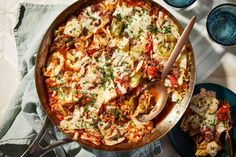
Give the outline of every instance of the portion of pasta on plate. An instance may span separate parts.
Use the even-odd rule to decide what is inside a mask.
[[[180,125],[182,130],[188,134],[192,138],[196,145],[196,149],[195,156],[205,156],[210,155],[211,157],[216,156],[217,152],[221,150],[222,148],[221,144],[220,139],[221,134],[231,128],[230,116],[230,105],[227,103],[220,103],[216,97],[216,93],[212,91],[207,91],[206,89],[202,88],[199,94],[194,95],[191,100],[189,107],[184,115]]]
[[[107,0],[97,2],[84,8],[78,15],[72,15],[66,22],[61,24],[54,32],[54,38],[51,44],[49,56],[44,72],[45,80],[49,97],[49,103],[50,109],[60,121],[60,128],[69,134],[73,135],[74,139],[80,138],[84,140],[88,140],[94,144],[114,145],[123,142],[137,142],[143,139],[143,137],[151,133],[155,130],[156,125],[153,121],[143,122],[139,122],[135,117],[147,113],[152,110],[155,104],[155,97],[147,90],[141,92],[141,89],[154,79],[158,79],[179,37],[179,29],[173,20],[158,7],[150,3],[136,0]],[[185,46],[170,73],[165,80],[165,84],[169,94],[168,103],[176,104],[181,102],[188,90],[190,81],[191,53],[189,47]]]

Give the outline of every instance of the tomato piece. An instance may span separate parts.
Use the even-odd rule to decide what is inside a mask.
[[[145,53],[150,54],[151,54],[151,53],[153,50],[153,42],[152,37],[149,33],[148,38],[147,42],[148,40],[148,42],[145,46]]]
[[[64,47],[55,47],[55,50],[60,52],[61,54],[65,54],[66,50]]]
[[[116,93],[119,95],[123,95],[121,91],[120,91],[118,87],[116,87]]]
[[[182,84],[182,89],[185,90],[187,90],[189,88],[189,84],[185,82]]]
[[[53,97],[53,91],[50,91],[49,89],[48,93],[49,99],[52,99]]]
[[[168,78],[170,81],[172,86],[178,85],[178,83],[177,78],[173,75],[169,75]]]
[[[62,121],[64,118],[64,116],[60,114],[56,113],[55,112],[56,117],[60,120],[58,121]]]
[[[142,86],[140,84],[136,87],[135,87],[132,93],[134,94],[138,93],[142,90]]]
[[[125,88],[127,91],[129,87],[129,82],[128,81],[123,79],[117,78],[115,81],[119,83],[120,85],[121,86]],[[117,94],[122,95],[124,94],[119,90],[121,89],[117,88],[116,89]]]
[[[224,105],[220,107],[218,111],[222,113],[226,113],[230,112],[230,108],[229,104],[224,104]]]
[[[129,87],[129,83],[125,80],[121,79],[120,80],[119,78],[115,80],[120,83],[120,85],[124,87],[126,89],[130,88]]]
[[[151,9],[149,13],[150,16],[157,15],[160,9],[155,7],[151,7]]]
[[[143,3],[138,0],[124,0],[124,3],[125,1],[127,5],[136,6],[143,7]]]
[[[97,52],[97,49],[90,49],[92,50],[87,50],[88,55],[91,56],[96,52]]]
[[[230,112],[230,108],[229,104],[224,104],[224,105],[220,107],[216,113],[216,117],[217,116],[219,121],[228,121],[229,120]]]
[[[157,76],[158,72],[157,74],[158,71],[156,66],[148,66],[147,71],[148,76],[153,76],[151,77]]]

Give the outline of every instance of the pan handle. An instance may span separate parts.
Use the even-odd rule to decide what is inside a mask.
[[[74,140],[68,139],[64,139],[56,141],[50,144],[45,147],[42,147],[40,144],[40,143],[43,139],[45,136],[47,132],[47,129],[49,124],[49,120],[47,117],[44,123],[43,127],[40,131],[39,133],[36,137],[33,142],[30,146],[24,153],[21,157],[38,157],[42,156],[50,151],[55,148],[59,146],[73,141]]]

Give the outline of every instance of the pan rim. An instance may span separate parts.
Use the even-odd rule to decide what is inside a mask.
[[[44,77],[42,73],[42,69],[45,65],[48,54],[48,48],[51,42],[52,31],[64,20],[66,20],[70,15],[75,14],[76,11],[74,10],[77,6],[77,11],[92,3],[96,3],[98,0],[91,0],[93,1],[85,0],[79,0],[68,7],[59,14],[51,24],[45,34],[40,45],[36,59],[35,72],[35,82],[38,95],[42,106],[52,124],[58,127],[58,123],[53,116],[52,112],[46,107],[48,103],[47,97],[45,92],[46,88],[44,80]],[[136,143],[127,143],[124,145],[119,144],[112,146],[102,145],[98,146],[88,141],[82,140],[80,139],[74,140],[84,147],[91,149],[96,149],[108,151],[128,151],[136,149],[151,143],[160,139],[170,131],[175,125],[179,120],[182,116],[188,105],[192,95],[196,79],[195,64],[193,49],[191,44],[188,39],[188,45],[190,49],[191,54],[190,55],[191,59],[190,61],[191,63],[190,80],[188,92],[185,96],[184,100],[179,104],[184,106],[178,114],[176,113],[174,121],[170,122],[167,120],[160,124],[164,128],[157,128],[157,130],[149,136],[142,138],[142,142]],[[177,19],[165,8],[158,3],[151,0],[145,0],[145,2],[150,2],[163,11],[173,20],[178,27],[181,33],[183,30],[183,28]],[[66,134],[69,138],[73,139],[73,137],[65,132],[59,128],[62,133]],[[179,107],[176,105],[172,108]],[[165,127],[165,125],[169,125],[169,127]],[[166,119],[168,118],[164,118],[164,120]],[[45,46],[46,43],[46,48]]]

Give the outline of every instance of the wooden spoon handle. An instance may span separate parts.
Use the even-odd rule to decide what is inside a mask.
[[[164,80],[169,72],[170,72],[170,70],[177,58],[186,42],[191,31],[196,20],[196,18],[197,17],[193,16],[190,21],[189,23],[184,30],[181,36],[177,42],[172,53],[171,54],[165,66],[161,76],[161,79]]]

